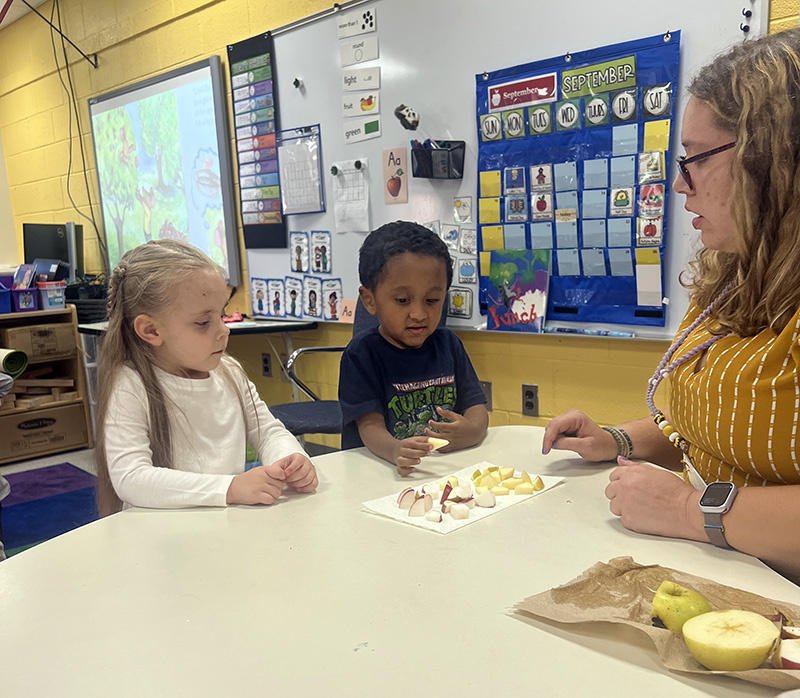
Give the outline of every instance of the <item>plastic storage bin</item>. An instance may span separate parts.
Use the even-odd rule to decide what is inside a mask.
[[[5,314],[11,312],[11,297],[10,284],[8,288],[0,281],[0,314]]]
[[[28,288],[26,289],[12,289],[11,291],[14,309],[15,312],[30,312],[39,310],[39,293],[37,288]]]
[[[59,310],[65,308],[65,291],[66,283],[63,281],[54,281],[52,282],[37,282],[36,285],[39,296],[39,306],[41,310]]]

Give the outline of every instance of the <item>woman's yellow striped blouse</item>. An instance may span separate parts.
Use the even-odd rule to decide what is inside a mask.
[[[671,373],[670,409],[671,422],[690,444],[689,455],[695,467],[706,482],[731,481],[737,485],[800,484],[800,444],[798,440],[798,421],[800,417],[800,310],[779,335],[768,329],[752,337],[726,336],[708,348],[703,364],[699,355]],[[711,336],[702,325],[692,332],[677,351],[674,358],[684,355]],[[700,310],[691,306],[678,332],[678,336],[699,316]]]

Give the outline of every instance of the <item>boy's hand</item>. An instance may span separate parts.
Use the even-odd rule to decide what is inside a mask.
[[[235,476],[230,485],[226,497],[226,504],[263,504],[270,505],[278,499],[284,487],[285,474],[282,468],[274,464],[269,466],[260,466]]]
[[[392,457],[392,461],[396,466],[397,472],[404,477],[411,475],[415,470],[414,466],[419,464],[422,458],[429,455],[433,447],[426,437],[412,437],[401,440],[394,440],[395,442]]]
[[[437,450],[444,453],[461,449],[474,445],[481,439],[486,430],[485,426],[478,424],[465,416],[452,411],[437,407],[437,412],[441,418],[450,421],[443,421],[429,420],[429,428],[425,430],[427,435],[446,439],[451,443]],[[485,408],[481,405],[475,407],[482,408],[485,415]]]
[[[318,487],[318,480],[315,468],[309,459],[301,453],[294,453],[278,460],[271,465],[281,467],[285,476],[285,483],[299,492],[312,492]]]

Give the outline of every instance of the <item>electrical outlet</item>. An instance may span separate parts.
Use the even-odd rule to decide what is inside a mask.
[[[268,353],[262,353],[262,376],[267,377],[272,377],[271,359],[271,355]]]
[[[522,384],[522,414],[526,416],[535,417],[539,417],[538,386],[534,384]]]
[[[488,381],[479,381],[481,387],[483,391],[487,401],[486,406],[487,411],[492,411],[492,383]]]

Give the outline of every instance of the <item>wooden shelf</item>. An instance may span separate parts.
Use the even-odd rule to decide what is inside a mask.
[[[56,376],[73,379],[78,398],[68,401],[51,402],[34,408],[17,408],[0,411],[0,464],[29,459],[80,448],[92,448],[93,441],[85,374],[77,327],[77,314],[73,305],[67,305],[65,309],[4,314],[0,315],[0,330],[40,325],[71,324],[76,349],[54,356],[28,356],[28,366],[39,368],[49,364],[54,365]]]

